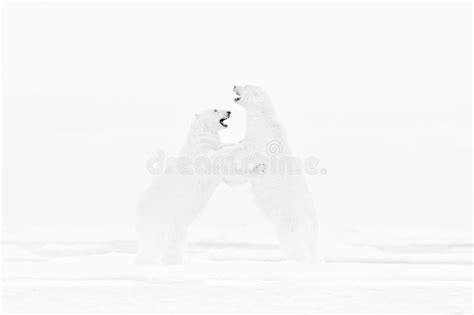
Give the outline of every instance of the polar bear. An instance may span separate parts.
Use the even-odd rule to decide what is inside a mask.
[[[189,226],[203,208],[222,179],[221,173],[215,172],[204,172],[196,165],[200,162],[210,162],[207,158],[211,153],[224,147],[218,132],[228,127],[225,122],[230,116],[232,112],[214,109],[215,110],[206,110],[196,114],[188,134],[186,142],[175,161],[167,164],[164,174],[154,176],[151,186],[145,191],[137,208],[136,222],[138,242],[138,254],[135,260],[138,265],[154,264],[159,257],[164,264],[177,264],[182,262],[182,251],[187,232]],[[249,181],[252,176],[261,174],[262,167],[249,170],[240,170],[239,176],[232,176],[226,179],[227,184],[234,185]]]
[[[234,101],[246,109],[247,124],[246,131],[243,141],[239,144],[222,150],[222,154],[246,165],[250,162],[259,165],[267,165],[264,176],[260,176],[251,181],[253,196],[257,206],[273,224],[282,250],[291,258],[301,262],[319,262],[318,247],[318,220],[313,201],[305,180],[301,172],[293,172],[289,169],[284,169],[284,161],[291,161],[292,155],[283,126],[279,121],[269,97],[262,88],[250,85],[245,86],[234,86],[234,91],[237,95]]]

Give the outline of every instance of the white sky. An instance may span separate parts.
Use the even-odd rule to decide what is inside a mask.
[[[259,84],[268,91],[287,130],[293,150],[299,156],[315,155],[329,171],[328,175],[308,178],[321,215],[330,222],[337,222],[342,217],[359,222],[383,220],[397,222],[459,224],[467,221],[471,213],[471,10],[469,4],[318,4],[170,5],[146,3],[138,4],[10,4],[3,8],[3,89],[5,188],[4,213],[12,222],[47,219],[56,222],[111,223],[133,217],[136,194],[150,182],[144,162],[156,148],[173,156],[182,144],[194,113],[205,108],[220,108],[234,111],[229,128],[222,134],[227,142],[240,141],[245,127],[243,110],[233,103],[232,85],[248,83]],[[209,206],[209,212],[238,220],[240,209],[256,212],[247,190],[220,187]]]

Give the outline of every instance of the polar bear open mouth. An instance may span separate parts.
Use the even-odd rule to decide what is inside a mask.
[[[230,115],[226,117],[219,120],[219,122],[223,127],[227,128],[229,126],[223,122],[228,119],[230,116]]]
[[[234,93],[237,94],[237,97],[234,98],[234,101],[237,102],[239,101],[241,97],[239,93],[235,90],[234,89]]]

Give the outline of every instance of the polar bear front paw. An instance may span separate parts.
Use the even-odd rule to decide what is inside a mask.
[[[254,169],[254,170],[257,174],[261,175],[265,174],[267,168],[266,164],[262,163],[257,165],[256,165]]]

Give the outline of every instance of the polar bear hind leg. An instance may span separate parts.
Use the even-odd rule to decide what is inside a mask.
[[[174,219],[170,226],[169,233],[163,253],[161,258],[161,262],[166,265],[172,265],[179,264],[183,263],[183,252],[185,245],[187,232],[190,224],[192,220]]]
[[[189,228],[202,210],[208,198],[204,192],[201,196],[204,196],[203,199],[196,202],[188,209],[183,210],[181,213],[176,213],[170,222],[168,229],[166,243],[163,249],[163,252],[161,258],[161,262],[166,265],[183,264],[183,253],[186,243],[187,236]]]
[[[159,229],[154,229],[148,228],[137,231],[138,241],[138,253],[135,259],[135,265],[151,265],[156,264],[160,252],[160,248],[163,244],[165,235],[165,231]]]
[[[309,257],[309,262],[314,263],[318,263],[322,262],[322,260],[320,254],[320,250],[319,246],[317,228],[316,230],[313,226],[309,226],[307,227],[306,227],[303,233],[303,240],[307,249]]]
[[[281,250],[287,255],[289,259],[295,260],[298,262],[309,262],[311,259],[311,255],[306,243],[304,240],[304,231],[301,230],[301,227],[296,218],[292,218],[286,217],[278,220],[274,223],[275,225],[278,240],[280,244]]]

